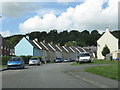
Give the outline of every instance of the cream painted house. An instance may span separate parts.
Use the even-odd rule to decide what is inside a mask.
[[[110,50],[110,53],[112,53],[119,50],[117,49],[119,48],[118,45],[118,39],[111,34],[108,27],[107,29],[106,27],[106,31],[105,32],[100,38],[97,42],[97,58],[100,59],[104,59],[104,57],[101,52],[102,52],[104,47],[105,47],[106,44]]]

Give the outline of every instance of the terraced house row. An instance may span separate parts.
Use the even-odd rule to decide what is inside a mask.
[[[24,55],[25,56],[30,56],[28,55],[33,56],[39,56],[43,59],[41,60],[50,60],[50,62],[55,62],[53,61],[57,58],[62,58],[62,60],[66,59],[70,59],[75,60],[77,59],[79,53],[84,52],[88,52],[88,50],[84,48],[80,47],[70,47],[57,45],[50,43],[40,42],[39,43],[37,39],[33,40],[30,40],[28,36],[27,37],[23,37],[17,44],[15,47],[15,55],[20,56]]]

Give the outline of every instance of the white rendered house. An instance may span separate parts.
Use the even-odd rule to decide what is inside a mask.
[[[102,52],[104,47],[105,47],[106,44],[110,50],[110,53],[112,53],[119,50],[117,49],[119,48],[118,45],[118,39],[111,34],[108,28],[107,27],[105,33],[101,36],[97,42],[97,58],[100,59],[104,59],[104,57],[101,52]]]

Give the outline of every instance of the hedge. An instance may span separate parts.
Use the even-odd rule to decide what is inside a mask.
[[[2,56],[2,65],[7,65],[7,63],[10,59],[10,58],[14,56]],[[19,56],[22,57],[26,65],[27,63],[28,65],[29,60],[32,56]],[[14,57],[16,57],[15,55]]]
[[[10,59],[12,56],[2,56],[2,65],[7,65],[7,63]]]

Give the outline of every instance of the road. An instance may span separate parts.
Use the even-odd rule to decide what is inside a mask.
[[[2,72],[2,88],[117,88],[118,86],[118,82],[115,80],[108,79],[100,76],[91,74],[83,71],[85,67],[86,67],[90,66],[88,65],[73,66],[69,64],[71,63],[55,63],[53,64],[44,64],[40,66],[27,66],[26,69],[20,69],[10,70],[6,70]]]

